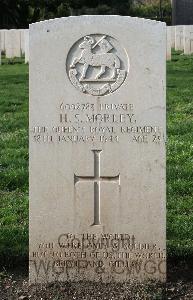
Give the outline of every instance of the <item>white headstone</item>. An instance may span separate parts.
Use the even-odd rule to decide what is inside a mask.
[[[175,48],[175,26],[169,26],[171,29],[171,47],[174,48]]]
[[[167,27],[167,60],[171,60],[171,27]]]
[[[1,51],[3,51],[4,37],[4,33],[2,29],[0,31],[1,47]]]
[[[1,51],[5,51],[5,30],[0,30],[1,44]]]
[[[30,25],[30,244],[30,282],[77,280],[127,281],[131,279],[144,280],[152,279],[165,280],[166,217],[165,198],[166,191],[165,180],[165,136],[166,114],[165,102],[166,58],[166,27],[164,23],[136,18],[116,16],[82,16],[50,20]]]
[[[177,25],[179,26],[175,26],[175,50],[184,50],[184,43],[183,28],[185,26],[181,25]]]
[[[20,35],[20,31],[16,29],[11,29],[13,30],[7,30],[5,33],[5,39],[6,57],[9,58],[20,57],[21,55],[21,44]]]
[[[184,54],[192,54],[193,52],[193,25],[186,25],[188,26],[184,26]]]
[[[20,35],[21,49],[21,53],[24,54],[25,54],[25,33],[26,29],[20,29]]]
[[[25,30],[25,37],[24,35],[25,41],[25,63],[29,63],[29,30]]]

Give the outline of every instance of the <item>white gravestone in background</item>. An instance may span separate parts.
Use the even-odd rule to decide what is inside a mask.
[[[7,30],[5,33],[5,39],[6,57],[8,58],[21,57],[21,43],[20,30],[14,29],[10,30]]]
[[[184,54],[192,54],[193,52],[193,25],[186,25],[188,26],[184,26]]]
[[[3,42],[4,34],[1,29],[0,31],[0,38],[1,46],[0,51],[0,55],[1,57],[1,52],[3,51],[2,47],[3,49],[3,44],[2,46]]]
[[[21,53],[24,54],[25,54],[25,33],[26,29],[20,29],[20,37],[21,49]]]
[[[1,51],[3,51],[4,53],[5,49],[5,33],[7,30],[0,29],[2,30],[0,30],[1,44]]]
[[[166,114],[165,108],[166,50],[166,27],[164,23],[136,18],[116,16],[82,16],[50,20],[30,25],[30,278],[31,282],[78,280],[126,281],[130,279],[142,280],[155,279],[165,281],[166,216],[165,201],[165,136]]]
[[[184,49],[184,41],[183,30],[184,26],[180,25],[176,26],[175,27],[175,49],[176,51],[179,50],[183,51]]]
[[[5,43],[5,30],[1,29],[0,30],[1,44],[1,51],[5,51],[5,45],[4,47]]]
[[[169,26],[171,29],[171,47],[174,48],[175,48],[175,26]]]
[[[167,55],[167,60],[171,60],[171,27],[167,27],[167,52],[166,57]]]
[[[29,29],[25,30],[24,39],[25,37],[25,63],[29,63],[29,30],[27,30]]]

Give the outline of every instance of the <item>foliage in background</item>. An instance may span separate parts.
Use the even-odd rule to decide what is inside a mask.
[[[148,18],[151,19],[166,21],[169,25],[171,22],[171,5],[170,0],[155,0],[147,3],[146,1],[122,0],[43,0],[0,0],[0,28],[27,28],[30,23],[32,23],[47,19],[59,17],[64,17],[72,15],[92,14],[107,15],[128,15]]]
[[[136,5],[134,6],[132,15],[140,17],[152,19],[157,21],[161,21],[165,22],[169,25],[171,25],[172,12],[171,7],[171,2],[167,0],[161,0],[163,1],[157,0],[153,0],[155,1],[141,1]]]

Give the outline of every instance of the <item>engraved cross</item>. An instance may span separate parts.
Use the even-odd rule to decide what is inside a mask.
[[[100,206],[101,202],[100,195],[100,183],[103,182],[118,182],[119,186],[120,184],[120,174],[119,174],[115,176],[101,176],[100,171],[100,155],[102,151],[103,150],[92,150],[92,151],[94,155],[94,176],[76,176],[78,175],[74,174],[74,184],[75,186],[77,182],[94,182],[94,221],[92,225],[101,225],[101,213]]]

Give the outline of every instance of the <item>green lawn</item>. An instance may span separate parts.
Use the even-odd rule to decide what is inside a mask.
[[[175,54],[167,66],[167,129],[168,127],[167,163],[167,234],[169,254],[181,256],[193,255],[193,56],[187,56]]]
[[[28,132],[28,66],[22,63],[22,58],[14,62],[3,59],[4,64],[0,68],[0,264],[4,265],[16,263],[27,257],[28,253]],[[167,160],[167,226],[168,252],[170,256],[188,256],[193,255],[193,56],[185,56],[175,53],[172,60],[167,66],[167,111],[168,127]]]
[[[17,64],[12,64],[12,61],[2,60],[5,64],[0,67],[0,265],[21,261],[26,256],[28,251],[28,66],[23,63],[23,60],[17,59]]]

